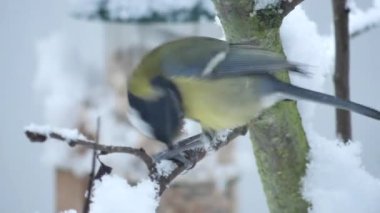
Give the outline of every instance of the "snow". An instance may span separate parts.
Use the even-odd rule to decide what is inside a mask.
[[[93,213],[121,212],[128,212],[151,213],[155,212],[156,208],[158,207],[159,201],[156,197],[158,188],[157,184],[150,181],[146,179],[139,182],[136,186],[132,186],[128,184],[126,180],[118,176],[114,175],[106,175],[99,182],[99,180],[94,183],[94,188],[92,200],[92,203],[90,207],[90,212]]]
[[[212,140],[210,142],[208,138],[203,135],[203,141],[205,149],[209,153],[216,151],[215,148],[219,146],[221,144],[227,141],[228,135],[233,131],[229,129],[224,129],[226,130],[223,130],[216,132]]]
[[[30,124],[24,128],[24,131],[27,131],[39,133],[43,135],[49,135],[51,132],[51,127],[47,125],[43,126],[44,125],[37,125],[33,123]]]
[[[113,20],[129,20],[148,19],[157,16],[170,20],[175,19],[186,19],[187,16],[194,11],[191,10],[200,10],[199,12],[207,14],[215,14],[215,10],[214,6],[210,0],[159,0],[161,1],[153,0],[110,0],[106,1],[96,0],[77,0],[72,2],[72,9],[73,13],[82,16],[91,17],[104,16],[102,18]],[[99,14],[101,10],[103,10],[103,14]],[[176,14],[181,13],[183,14]]]
[[[53,132],[58,134],[65,138],[69,141],[70,140],[88,140],[85,136],[80,133],[77,129],[70,129],[51,127],[46,125],[42,125],[30,124],[23,129],[26,131],[34,132],[39,133],[48,136]]]
[[[380,1],[378,0],[373,0],[373,6],[368,9],[364,11],[357,7],[357,6],[354,1],[350,2],[349,7],[351,12],[349,14],[349,30],[351,35],[355,35],[355,34],[365,30],[368,28],[373,27],[380,24]]]
[[[158,174],[164,177],[166,177],[170,175],[172,171],[176,168],[176,165],[173,161],[169,160],[163,160],[158,163],[157,162],[157,166]]]
[[[380,180],[375,178],[366,171],[362,164],[361,153],[361,143],[357,142],[353,142],[348,145],[343,145],[341,141],[336,140],[332,141],[320,136],[310,128],[307,129],[311,151],[310,156],[311,162],[308,166],[308,173],[304,181],[304,197],[308,200],[312,201],[313,207],[311,212],[320,213],[324,213],[345,212],[350,213],[361,212],[372,213],[379,212],[380,208]]]
[[[66,210],[59,213],[77,213],[77,211],[72,209],[68,210]]]
[[[116,19],[120,19],[124,20],[127,19],[142,18],[151,16],[152,12],[152,11],[150,7],[150,1],[148,0],[127,0],[129,1],[121,0],[112,0],[107,3],[106,8],[109,13],[110,19],[114,20]]]
[[[255,3],[255,8],[253,9],[258,10],[265,9],[273,5],[277,5],[279,2],[279,0],[256,0]]]
[[[169,13],[174,10],[174,11],[187,10],[191,10],[191,9],[196,7],[196,5],[203,1],[195,0],[162,0],[158,1],[157,0],[153,1],[151,6],[152,10],[156,12],[161,14],[165,14]]]
[[[38,52],[40,60],[36,82],[36,87],[45,98],[44,106],[46,121],[52,125],[74,127],[82,116],[83,104],[88,97],[97,97],[101,100],[94,101],[96,106],[86,114],[87,121],[95,121],[97,116],[102,115],[101,141],[107,144],[128,145],[135,146],[141,138],[137,133],[115,119],[113,115],[113,107],[114,97],[108,93],[98,95],[98,88],[94,88],[95,82],[91,79],[102,78],[82,57],[78,57],[77,50],[64,34],[57,33],[40,42]],[[328,140],[315,133],[312,125],[315,115],[313,103],[299,101],[298,105],[302,114],[304,126],[310,142],[310,162],[304,182],[303,194],[306,199],[312,202],[313,206],[312,212],[379,212],[380,206],[376,203],[379,199],[379,180],[370,175],[361,164],[360,142],[353,142],[345,146],[341,145],[337,140]],[[297,7],[284,21],[281,31],[285,52],[290,60],[306,64],[307,71],[313,73],[312,78],[306,78],[298,76],[292,76],[292,81],[296,84],[304,86],[314,90],[320,90],[326,77],[331,77],[331,70],[333,63],[333,41],[331,36],[320,36],[314,23],[308,19],[301,8]],[[136,186],[132,187],[123,179],[115,175],[111,175],[96,183],[92,207],[92,212],[101,212],[106,208],[106,212],[118,212],[118,210],[130,212],[154,212],[159,202],[154,199],[156,185],[148,180],[144,180]],[[220,166],[217,153],[210,153],[196,168],[185,175],[179,177],[179,181],[207,181],[211,179],[215,180],[222,191],[228,180],[235,177],[243,170],[248,158],[242,156],[240,152],[238,158],[243,168],[238,167],[234,164]],[[75,173],[81,175],[87,174],[90,169],[91,152],[79,154],[75,152],[64,143],[48,143],[44,158],[49,164],[62,168],[71,169]],[[167,10],[154,2],[132,11],[120,1],[110,1],[109,6],[115,12],[112,17],[142,17],[155,11],[163,12]],[[137,160],[122,154],[116,154],[101,157],[105,162],[121,172],[128,170],[129,173],[140,173],[140,168],[134,166]],[[351,18],[352,23],[351,32],[377,20],[376,8],[380,8],[380,0],[374,0],[375,7],[365,12],[354,9]],[[82,3],[87,6],[81,11],[90,14],[97,12],[100,0],[77,0],[78,5]],[[171,163],[163,161],[159,166],[159,170],[166,175],[172,167]],[[199,131],[199,126],[186,127],[186,137]],[[51,127],[31,126],[27,129],[45,132],[49,132]],[[183,1],[182,3],[174,8],[187,8],[196,1]],[[275,2],[275,0],[259,1],[258,5],[266,6]],[[75,138],[78,132],[63,133]],[[210,6],[207,0],[201,3]],[[126,205],[134,203],[133,207]],[[132,208],[147,208],[145,209],[130,209]],[[143,201],[143,205],[136,205]],[[166,0],[166,5],[171,0]],[[91,130],[96,129],[92,125]]]
[[[322,87],[326,79],[331,77],[331,73],[333,68],[334,50],[335,52],[333,40],[331,36],[322,36],[318,33],[316,24],[308,19],[301,7],[298,7],[288,15],[284,20],[280,30],[283,48],[288,60],[298,63],[310,73],[310,76],[304,76],[297,74],[291,75],[292,83],[305,87],[312,90],[323,92],[323,88]],[[311,119],[314,115],[315,104],[308,101],[299,101],[298,103],[299,109],[304,118]]]
[[[312,206],[310,212],[322,213],[345,212],[380,212],[380,180],[370,175],[362,165],[361,152],[361,143],[357,141],[352,142],[346,145],[342,144],[339,140],[329,140],[319,135],[313,128],[313,120],[315,116],[314,104],[300,101],[298,105],[303,119],[302,120],[308,139],[310,147],[309,158],[309,162],[306,174],[303,181],[303,188],[302,192],[305,199],[311,202]],[[324,37],[319,35],[316,25],[306,15],[302,8],[299,6],[284,19],[281,29],[281,37],[283,42],[284,50],[289,60],[309,65],[306,69],[308,72],[312,73],[311,77],[291,76],[292,82],[298,85],[315,90],[320,90],[326,76],[331,77],[332,68],[334,56],[333,37],[328,35]]]

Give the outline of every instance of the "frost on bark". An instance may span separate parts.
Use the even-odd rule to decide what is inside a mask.
[[[256,119],[249,124],[249,129],[255,154],[256,160],[266,196],[268,205],[271,212],[307,212],[309,205],[302,197],[301,190],[301,181],[306,169],[308,149],[309,149],[307,141],[302,125],[301,119],[296,106],[296,103],[287,101],[280,103],[269,109]],[[301,1],[279,1],[277,5],[273,5],[269,8],[254,11],[255,1],[249,0],[213,0],[216,7],[227,38],[231,42],[245,42],[249,41],[268,49],[279,53],[283,53],[279,33],[279,28],[284,17],[287,14]],[[288,73],[284,72],[277,76],[285,81],[289,81]]]

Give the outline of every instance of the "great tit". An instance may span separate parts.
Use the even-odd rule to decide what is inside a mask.
[[[289,62],[282,56],[246,43],[229,43],[225,41],[206,37],[188,37],[163,44],[145,55],[128,80],[128,94],[129,104],[128,117],[133,125],[145,135],[165,143],[171,147],[182,126],[182,122],[185,117],[198,121],[205,130],[218,131],[243,126],[259,115],[262,111],[280,101],[289,99],[294,100],[304,99],[334,106],[341,109],[348,110],[376,119],[380,119],[380,112],[365,106],[325,94],[298,87],[277,79],[274,74],[278,72],[290,71],[303,73],[298,64]]]

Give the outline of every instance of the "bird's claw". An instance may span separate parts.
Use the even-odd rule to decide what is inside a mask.
[[[188,138],[181,141],[176,144],[172,145],[169,149],[162,152],[153,157],[156,162],[160,162],[162,160],[171,160],[177,163],[180,163],[184,165],[186,169],[187,170],[192,169],[195,165],[197,163],[190,160],[186,156],[185,152],[190,150],[199,148],[203,148],[205,144],[205,138],[201,135],[203,134],[199,134]]]
[[[165,151],[158,154],[159,155],[154,156],[154,160],[157,162],[159,162],[163,160],[169,160],[173,161],[177,164],[182,164],[185,168],[185,170],[189,170],[193,168],[194,167],[196,163],[193,162],[187,158],[186,157],[184,153],[185,152],[179,152],[176,150],[171,150],[169,149]]]

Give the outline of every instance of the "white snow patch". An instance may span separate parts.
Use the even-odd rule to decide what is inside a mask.
[[[88,140],[85,136],[80,133],[77,129],[72,129],[58,128],[54,128],[46,125],[42,125],[30,124],[23,129],[26,131],[27,131],[39,133],[45,135],[49,137],[49,134],[53,133],[53,132],[58,134],[65,138],[69,141],[70,140]]]
[[[184,121],[183,128],[182,128],[180,136],[177,138],[177,142],[178,141],[188,138],[197,134],[199,134],[202,132],[202,128],[200,124],[197,122],[190,119],[186,119],[185,117]]]
[[[156,166],[158,171],[159,175],[166,177],[171,174],[172,171],[176,168],[176,164],[173,161],[169,160],[162,160],[156,164],[158,165]]]
[[[312,205],[310,212],[326,213],[345,212],[380,212],[380,181],[369,174],[362,165],[360,154],[361,154],[361,143],[357,142],[352,142],[345,146],[337,140],[329,140],[322,137],[313,130],[313,120],[315,116],[314,107],[314,103],[299,102],[298,105],[303,119],[302,119],[308,139],[310,147],[309,158],[310,162],[307,168],[307,173],[304,179],[303,195]],[[311,77],[307,78],[292,76],[292,82],[299,85],[315,90],[320,90],[326,75],[331,75],[333,62],[334,58],[333,37],[323,37],[319,35],[315,25],[306,15],[300,6],[299,6],[284,19],[281,29],[281,36],[283,43],[285,52],[291,62],[292,61],[305,64],[308,72],[312,73]]]
[[[225,129],[227,130],[220,131],[216,133],[216,137],[215,137],[217,141],[227,141],[228,135],[233,131],[229,129]]]
[[[259,10],[268,8],[273,5],[275,5],[279,3],[279,0],[256,0],[255,3],[255,8],[253,9],[258,10]]]
[[[70,210],[65,210],[59,213],[77,213],[77,211],[72,209],[68,209]]]
[[[304,76],[297,74],[291,74],[292,83],[313,90],[323,92],[323,85],[326,79],[327,78],[331,78],[334,61],[334,52],[335,50],[333,40],[331,36],[323,36],[319,35],[316,24],[307,17],[303,9],[299,5],[288,15],[285,18],[280,29],[280,33],[284,51],[289,61],[301,64],[301,68],[303,68],[310,73],[310,76]],[[314,115],[315,103],[308,101],[298,101],[299,109],[304,118],[312,118]]]
[[[51,133],[51,127],[47,125],[37,125],[32,123],[30,124],[24,128],[24,132],[25,131],[35,132],[40,134],[47,135]]]
[[[151,180],[146,179],[142,181],[135,186],[129,185],[126,180],[118,176],[114,175],[106,175],[100,181],[96,181],[94,185],[94,191],[90,208],[91,213],[125,212],[152,213],[156,212],[156,208],[158,207],[159,201],[156,197],[158,188],[157,184],[150,181]]]
[[[151,3],[152,10],[156,12],[161,14],[165,14],[169,13],[173,11],[185,10],[189,10],[195,7],[200,1],[198,0],[162,0],[158,1],[156,0],[152,0]]]
[[[148,17],[152,14],[151,5],[152,2],[149,0],[127,0],[129,1],[121,0],[112,0],[107,2],[107,6],[106,7],[111,19],[128,19],[141,18]]]
[[[220,19],[216,14],[215,19],[215,24],[221,28],[219,29],[223,29],[223,27]],[[227,40],[226,37],[224,30],[222,30],[222,35],[219,39],[226,41]]]
[[[373,27],[380,24],[380,1],[378,0],[374,0],[373,2],[373,6],[368,9],[364,11],[357,7],[357,6],[354,1],[350,2],[349,7],[351,12],[349,14],[349,28],[350,34],[354,34],[364,30],[367,28]]]
[[[303,194],[306,199],[312,202],[312,208],[310,212],[320,213],[353,212],[359,212],[374,213],[380,211],[380,181],[368,173],[362,165],[361,152],[361,143],[357,142],[353,142],[347,145],[343,145],[339,140],[332,141],[320,136],[311,129],[313,128],[307,128],[310,148],[310,162],[307,169],[307,174],[304,180],[304,185]]]

